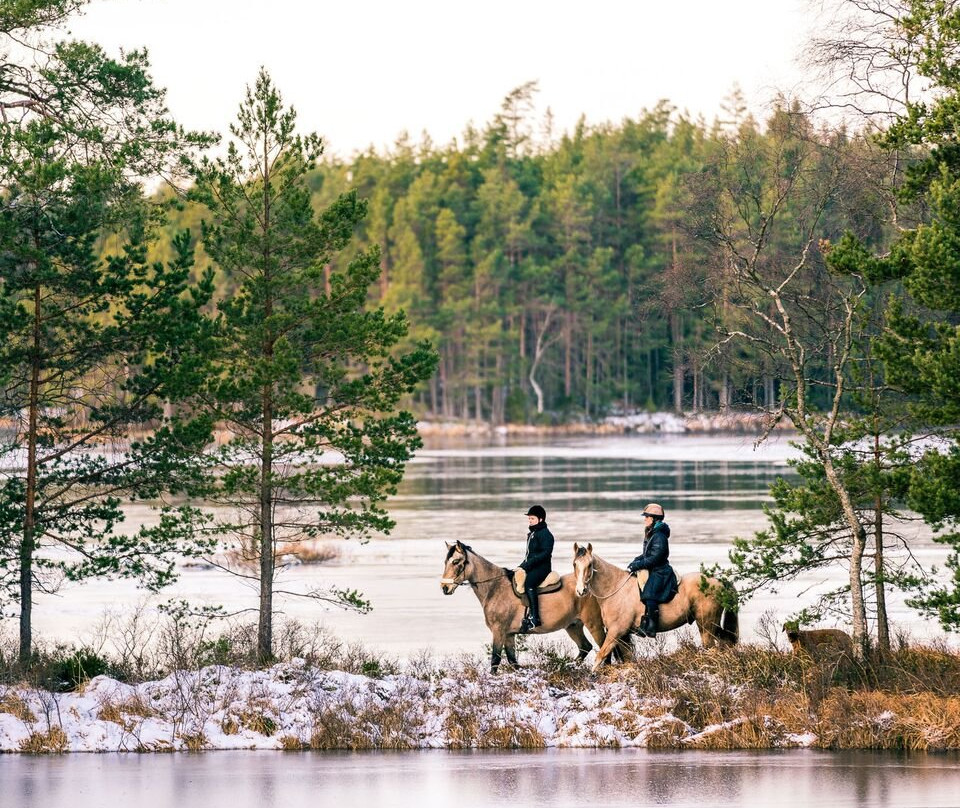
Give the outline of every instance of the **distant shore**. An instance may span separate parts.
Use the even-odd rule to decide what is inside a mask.
[[[425,437],[519,436],[652,434],[738,434],[761,435],[769,426],[771,417],[768,413],[730,411],[725,413],[719,412],[692,413],[680,415],[667,412],[641,412],[623,415],[611,415],[597,421],[577,421],[555,424],[524,424],[512,423],[495,425],[484,421],[449,421],[425,419],[418,422],[418,432]],[[788,423],[776,426],[778,430],[791,429]]]

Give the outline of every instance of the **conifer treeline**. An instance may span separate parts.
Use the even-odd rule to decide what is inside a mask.
[[[430,339],[441,355],[438,372],[417,398],[417,408],[436,417],[478,419],[496,423],[596,417],[620,409],[693,411],[774,405],[778,392],[775,369],[743,349],[718,351],[717,317],[723,317],[724,255],[700,223],[715,200],[705,199],[695,179],[713,172],[732,142],[755,150],[758,160],[765,159],[764,141],[785,126],[850,160],[871,161],[869,142],[837,131],[818,131],[798,108],[777,107],[763,123],[744,113],[742,99],[734,97],[728,120],[711,124],[676,115],[666,102],[618,125],[591,126],[582,120],[573,132],[556,139],[544,134],[532,111],[535,85],[527,84],[508,95],[499,114],[482,129],[468,128],[461,139],[443,147],[402,137],[388,153],[369,151],[347,161],[327,158],[311,180],[318,208],[352,187],[370,203],[370,213],[357,232],[359,246],[379,245],[384,272],[371,297],[391,311],[404,309],[411,324],[410,340]],[[851,228],[872,243],[883,236],[883,166],[864,171],[864,186],[853,200],[839,200],[823,219],[825,240]]]

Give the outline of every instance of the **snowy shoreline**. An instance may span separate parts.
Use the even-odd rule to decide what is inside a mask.
[[[257,672],[217,665],[190,672],[178,671],[160,680],[131,686],[101,675],[88,681],[79,692],[58,694],[25,686],[0,686],[0,752],[130,752],[247,749],[399,749],[656,747],[661,748],[859,748],[855,743],[841,745],[823,732],[822,715],[775,714],[781,695],[764,705],[746,697],[742,716],[713,724],[707,720],[716,699],[736,701],[738,688],[704,671],[692,671],[676,684],[677,698],[644,696],[637,685],[617,677],[564,681],[534,667],[493,677],[475,663],[463,664],[459,669],[425,675],[402,674],[376,678],[339,671],[322,671],[299,658]],[[889,709],[889,701],[861,705],[862,715],[844,714],[844,721],[876,739],[876,748],[892,748],[882,739],[905,730],[898,722],[916,729],[916,711],[902,695],[903,720]],[[927,728],[924,749],[960,748],[960,728],[943,719],[938,727]],[[683,695],[698,691],[705,701],[694,712],[704,720],[693,720]]]

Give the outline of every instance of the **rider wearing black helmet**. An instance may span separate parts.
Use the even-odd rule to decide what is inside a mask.
[[[539,505],[533,505],[527,512],[529,531],[527,537],[525,558],[519,566],[526,572],[525,593],[529,601],[529,613],[525,616],[521,625],[521,633],[526,633],[541,625],[537,592],[537,588],[551,571],[551,560],[554,543],[554,537],[547,527],[545,509]]]

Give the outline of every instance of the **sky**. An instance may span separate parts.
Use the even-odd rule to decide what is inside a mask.
[[[781,90],[793,94],[803,76],[797,60],[811,24],[807,0],[578,0],[485,0],[479,3],[450,0],[182,0],[93,0],[85,14],[70,23],[73,36],[101,43],[106,49],[148,47],[156,83],[168,89],[167,103],[176,120],[191,128],[224,132],[261,65],[266,67],[287,101],[297,108],[301,130],[322,134],[330,152],[346,157],[367,147],[388,148],[404,130],[416,141],[425,130],[436,144],[446,144],[471,122],[479,126],[492,119],[509,91],[532,79],[540,82],[536,109],[552,111],[555,132],[570,131],[582,114],[590,125],[636,116],[665,98],[682,111],[711,120],[720,113],[722,100],[738,85],[756,114]]]

